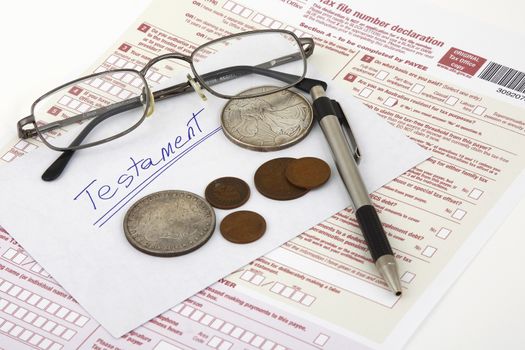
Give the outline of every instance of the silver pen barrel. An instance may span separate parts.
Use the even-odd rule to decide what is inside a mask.
[[[325,90],[320,86],[313,86],[310,91],[314,104],[314,110],[319,124],[327,140],[338,171],[345,185],[356,213],[356,217],[375,264],[380,273],[391,290],[397,295],[401,295],[402,289],[398,274],[396,261],[382,225],[371,201],[359,171],[349,143],[343,131],[340,118],[336,114],[332,100],[326,97]]]

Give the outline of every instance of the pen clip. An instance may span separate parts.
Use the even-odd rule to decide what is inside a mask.
[[[350,146],[351,151],[355,160],[357,164],[359,164],[361,157],[359,148],[350,126],[346,117],[339,103],[335,100],[331,100],[333,106],[340,123],[342,127],[343,132]]]

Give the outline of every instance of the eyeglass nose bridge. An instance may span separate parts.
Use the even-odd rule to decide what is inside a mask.
[[[167,53],[169,54],[164,54],[156,57],[150,60],[146,65],[140,72],[144,76],[151,67],[160,61],[166,59],[179,59],[184,61],[190,64],[191,66],[192,61],[191,57],[186,55],[175,53]]]

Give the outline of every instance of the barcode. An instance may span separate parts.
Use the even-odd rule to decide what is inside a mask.
[[[519,71],[502,65],[494,62],[490,62],[478,76],[480,78],[510,89],[521,92],[525,92],[525,73]]]

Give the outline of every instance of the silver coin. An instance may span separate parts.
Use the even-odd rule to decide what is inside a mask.
[[[284,90],[270,95],[245,99],[234,99],[229,101],[223,109],[221,119],[222,129],[227,138],[239,146],[258,151],[276,151],[294,145],[307,135],[313,124],[313,112],[310,103],[300,94],[288,90]],[[244,91],[240,95],[269,91],[276,88],[269,86],[261,86]]]
[[[201,197],[190,192],[175,190],[167,190],[154,193],[142,198],[132,205],[127,212],[124,219],[124,230],[126,238],[133,247],[147,254],[166,257],[186,254],[195,250],[205,244],[211,236],[215,228],[215,214],[212,207]]]

